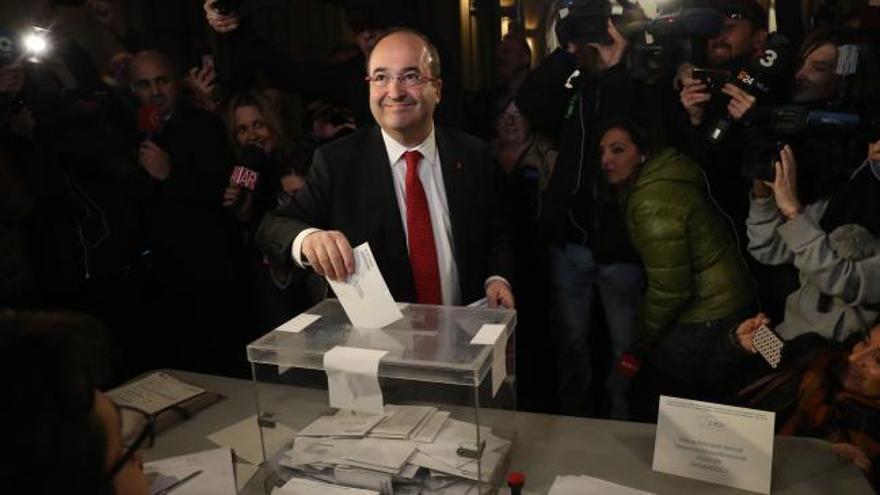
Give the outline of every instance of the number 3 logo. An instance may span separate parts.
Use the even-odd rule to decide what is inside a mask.
[[[765,50],[763,57],[759,59],[759,63],[764,67],[772,67],[778,58],[778,53],[774,50],[767,49],[769,50]]]

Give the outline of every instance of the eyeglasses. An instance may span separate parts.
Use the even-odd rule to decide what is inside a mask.
[[[130,406],[116,405],[117,410],[120,418],[123,447],[123,454],[112,466],[107,475],[109,479],[113,479],[138,450],[152,447],[154,442],[156,430],[155,418],[144,411]]]
[[[404,87],[415,87],[428,82],[439,80],[439,78],[427,77],[416,71],[409,71],[399,75],[393,75],[381,73],[365,77],[365,81],[367,81],[374,86],[380,88],[388,87],[392,80],[398,80]]]

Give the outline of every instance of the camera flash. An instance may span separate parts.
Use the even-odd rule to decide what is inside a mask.
[[[24,36],[23,41],[23,45],[28,56],[33,60],[37,59],[48,51],[49,45],[47,36],[42,29],[34,28],[33,32]]]

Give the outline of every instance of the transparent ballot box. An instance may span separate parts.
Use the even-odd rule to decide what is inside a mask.
[[[516,435],[500,426],[481,422],[480,408],[515,409],[514,331],[517,316],[514,310],[399,304],[403,318],[380,329],[354,328],[337,300],[327,299],[246,347],[254,382],[265,475],[261,489],[265,493],[307,493],[311,483],[330,483],[388,494],[449,493],[495,493],[504,477]],[[338,373],[340,355],[346,365],[360,361],[361,355],[373,357],[371,369]],[[328,375],[334,386],[328,391]]]

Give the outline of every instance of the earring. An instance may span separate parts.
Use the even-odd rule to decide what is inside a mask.
[[[645,155],[641,155],[641,164],[644,164],[646,161],[646,157]]]

